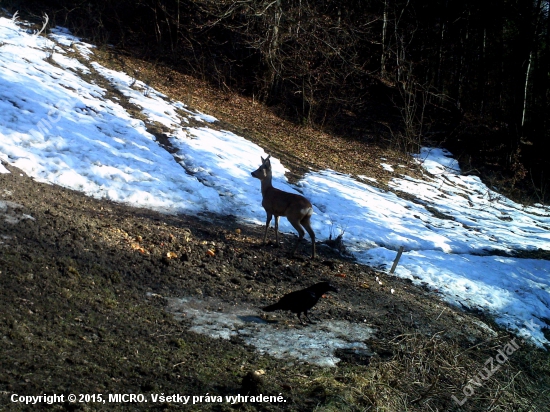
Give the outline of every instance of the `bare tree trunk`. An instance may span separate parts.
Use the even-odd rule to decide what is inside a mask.
[[[466,78],[465,72],[467,72],[466,68],[467,64],[466,58],[465,54],[468,49],[469,35],[469,30],[471,11],[468,11],[468,17],[466,23],[466,30],[464,38],[461,35],[461,51],[459,67],[458,76],[458,86],[457,101],[457,105],[460,109],[462,103],[462,99],[464,87],[464,83]]]
[[[496,15],[498,19],[498,27],[497,40],[498,66],[497,68],[498,72],[497,81],[496,85],[497,89],[496,91],[498,96],[498,107],[503,109],[506,105],[504,95],[504,90],[503,83],[505,67],[504,60],[504,56],[505,20],[502,12],[503,6],[503,1],[501,0],[497,6],[498,10]],[[500,110],[498,117],[500,121],[504,121],[503,114],[504,110]]]
[[[279,53],[280,31],[280,26],[282,15],[281,0],[276,0],[274,4],[272,27],[272,36],[268,51],[267,59],[270,72],[269,89],[270,93],[274,93],[277,88],[277,83],[280,76],[279,63]]]
[[[543,111],[548,112],[550,109],[550,68],[550,1],[547,0],[546,3],[547,17],[546,26],[545,59],[545,63],[542,67],[549,74],[543,77],[543,90],[547,90],[543,95],[543,101],[542,103]],[[544,127],[547,132],[550,131],[550,119],[546,115],[544,122]]]
[[[521,130],[524,131],[525,122],[527,107],[528,92],[529,84],[529,80],[531,68],[533,57],[533,51],[531,51],[529,55],[529,59],[526,72],[524,90],[523,108],[522,113]]]
[[[530,47],[529,57],[526,71],[525,76],[525,80],[523,98],[522,118],[521,125],[521,132],[522,134],[521,138],[525,137],[525,127],[527,108],[530,76],[532,64],[535,52],[537,48],[537,38],[539,30],[539,26],[541,22],[543,13],[543,9],[541,8],[542,0],[538,0],[535,8],[533,14],[532,22],[534,29],[532,36]]]
[[[173,50],[178,47],[177,46],[179,42],[180,26],[180,0],[177,0],[177,7],[176,26],[176,36],[175,43],[173,49]]]
[[[486,89],[487,77],[487,70],[488,68],[486,56],[487,36],[487,29],[485,26],[483,29],[482,48],[481,61],[479,64],[480,69],[479,72],[479,77],[480,99],[480,104],[479,111],[482,118],[484,117],[484,109]]]
[[[381,66],[381,77],[384,78],[386,77],[386,38],[388,18],[388,0],[385,0],[384,3],[383,19],[382,38],[382,43]]]
[[[446,28],[446,24],[444,21],[442,24],[440,36],[440,43],[438,55],[438,64],[436,82],[436,87],[440,89],[441,89],[442,85],[441,74],[441,69],[443,61],[443,51],[445,32]]]
[[[281,0],[276,0],[275,5],[272,32],[272,37],[270,55],[273,53],[274,56],[277,52],[279,45],[279,36],[280,22],[282,15]]]

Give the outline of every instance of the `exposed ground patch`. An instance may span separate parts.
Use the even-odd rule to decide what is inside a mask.
[[[9,394],[76,393],[175,393],[197,395],[234,395],[242,391],[242,379],[249,371],[262,370],[261,393],[277,395],[281,392],[287,401],[284,405],[261,404],[261,410],[353,410],[375,408],[393,411],[434,409],[447,410],[455,408],[451,395],[460,395],[465,384],[512,336],[496,328],[491,321],[460,311],[441,302],[436,294],[340,257],[328,247],[319,247],[319,260],[307,259],[308,248],[304,245],[299,256],[291,260],[287,254],[295,238],[284,235],[281,248],[260,245],[263,228],[245,226],[227,218],[205,215],[204,219],[182,216],[170,216],[86,197],[80,193],[33,181],[8,165],[12,173],[0,175],[3,202],[17,203],[17,213],[33,216],[13,224],[0,219],[3,244],[0,248],[0,297],[2,353],[0,357],[0,406],[9,410],[25,409],[9,401]],[[262,337],[263,327],[315,335],[315,328],[301,327],[295,317],[282,313],[268,319],[279,323],[255,323],[247,337],[212,338],[193,331],[193,322],[179,322],[165,309],[169,298],[188,297],[196,301],[211,302],[214,297],[223,303],[221,312],[214,305],[202,313],[225,313],[223,308],[250,307],[250,314],[286,293],[309,285],[321,279],[330,279],[341,292],[319,303],[313,311],[319,332],[340,325],[362,325],[376,330],[374,337],[353,337],[364,346],[337,349],[333,355],[340,359],[335,368],[323,368],[291,356],[264,355],[250,343],[268,344]],[[544,410],[547,404],[548,354],[526,345],[509,358],[505,368],[476,390],[462,410],[477,410],[495,402],[504,410]],[[224,410],[228,404],[202,405],[204,410]],[[94,405],[76,405],[76,410],[94,410]],[[122,410],[123,405],[112,405],[112,410]],[[131,407],[139,410],[145,406],[136,404]],[[162,404],[162,410],[176,405]]]

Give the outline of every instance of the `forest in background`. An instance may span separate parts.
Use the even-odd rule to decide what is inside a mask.
[[[508,192],[530,192],[533,200],[546,203],[550,168],[543,142],[550,138],[550,0],[544,0],[415,0],[351,0],[344,3],[333,0],[131,0],[2,1],[2,6],[38,20],[47,12],[52,24],[62,25],[99,44],[111,44],[122,52],[167,65],[211,82],[219,87],[238,91],[270,106],[280,115],[302,124],[321,128],[355,139],[381,142],[404,151],[413,151],[423,144],[442,144],[458,156],[465,171],[506,183]]]

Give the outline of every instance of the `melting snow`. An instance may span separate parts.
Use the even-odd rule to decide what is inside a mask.
[[[200,300],[193,298],[169,298],[168,303],[168,311],[174,314],[178,320],[188,320],[192,326],[189,330],[216,338],[230,339],[232,337],[239,337],[247,344],[253,346],[261,353],[265,353],[281,359],[290,358],[323,366],[334,366],[341,360],[335,356],[335,351],[339,349],[361,350],[368,353],[368,348],[363,342],[374,335],[374,330],[365,325],[355,324],[345,321],[324,321],[303,327],[299,325],[293,328],[267,322],[257,316],[258,309],[254,310],[245,308],[231,307],[215,300]],[[218,307],[219,311],[212,311],[210,307]]]

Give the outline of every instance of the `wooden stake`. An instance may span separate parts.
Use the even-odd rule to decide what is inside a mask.
[[[404,249],[404,247],[402,246],[400,246],[399,250],[395,259],[392,266],[391,271],[390,269],[390,274],[393,274],[396,268],[401,256]]]

